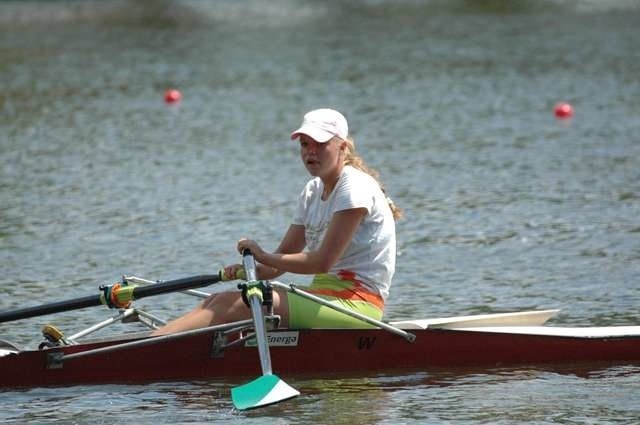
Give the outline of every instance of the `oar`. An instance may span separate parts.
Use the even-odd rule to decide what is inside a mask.
[[[243,251],[243,263],[246,274],[248,287],[246,295],[250,305],[261,365],[262,371],[262,376],[246,384],[231,389],[233,405],[240,410],[251,409],[280,402],[301,394],[290,386],[272,372],[267,336],[262,308],[263,294],[256,277],[255,262],[251,253],[248,249]]]
[[[163,282],[148,286],[127,286],[121,285],[103,287],[101,294],[78,298],[65,301],[55,302],[38,306],[28,307],[8,311],[0,312],[0,323],[78,309],[105,304],[113,307],[112,302],[112,298],[116,298],[118,303],[126,303],[132,300],[177,291],[205,286],[221,281],[221,272],[216,275],[204,275],[196,276]]]

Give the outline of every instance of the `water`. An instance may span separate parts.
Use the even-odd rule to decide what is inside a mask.
[[[100,283],[117,281],[122,274],[168,279],[210,272],[238,259],[233,248],[238,237],[249,236],[271,249],[276,246],[293,213],[292,203],[307,177],[288,135],[308,109],[327,105],[345,111],[362,155],[379,172],[395,202],[405,210],[406,218],[398,224],[398,269],[386,309],[388,320],[561,307],[554,325],[630,325],[638,323],[640,260],[640,5],[636,2],[420,2],[280,2],[260,3],[168,1],[149,4],[130,2],[3,2],[0,6],[0,310],[92,294]],[[639,367],[628,365],[592,370],[525,370],[429,371],[419,374],[291,381],[304,395],[281,405],[250,413],[233,412],[224,382],[35,389],[0,393],[0,420],[9,423],[122,423],[134,417],[141,423],[456,423],[638,423]],[[28,347],[38,344],[40,326],[48,321],[71,333],[108,315],[104,310],[90,309],[0,325],[0,337]],[[175,295],[141,300],[138,306],[171,318],[195,305],[193,298]],[[562,123],[553,118],[553,104],[569,100],[577,110],[574,119]],[[185,97],[180,105],[168,107],[161,99],[167,87],[178,87]],[[105,333],[131,329],[117,324]],[[286,280],[306,281],[304,277],[286,275]]]

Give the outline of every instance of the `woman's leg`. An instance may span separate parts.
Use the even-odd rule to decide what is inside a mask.
[[[166,325],[156,330],[151,334],[154,336],[163,335],[215,325],[243,320],[251,318],[251,312],[244,302],[239,291],[214,294],[205,299],[198,307],[182,316],[170,322]],[[273,303],[274,313],[281,316],[280,326],[284,327],[288,327],[288,293],[277,289],[273,291]]]
[[[298,329],[321,328],[351,328],[362,329],[372,328],[376,327],[366,322],[308,299],[298,294],[289,294],[288,298],[288,302],[290,310],[288,316],[288,327]],[[356,312],[376,320],[382,320],[383,312],[378,307],[365,301],[355,301],[324,295],[314,294],[339,307]]]

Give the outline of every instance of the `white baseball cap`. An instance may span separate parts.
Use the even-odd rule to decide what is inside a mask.
[[[291,140],[296,139],[302,134],[308,135],[316,141],[320,143],[325,143],[336,136],[344,140],[348,137],[348,126],[346,118],[339,112],[334,109],[323,108],[310,111],[304,115],[303,122],[301,126],[291,134]]]

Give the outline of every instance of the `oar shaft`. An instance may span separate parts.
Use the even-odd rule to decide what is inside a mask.
[[[248,297],[253,319],[255,334],[261,365],[262,375],[272,375],[272,369],[269,349],[264,317],[262,309],[262,297],[260,292],[256,292],[250,291]],[[257,279],[255,260],[250,251],[247,248],[243,253],[243,264],[246,274],[248,283],[256,283]]]
[[[103,303],[101,295],[93,295],[86,297],[52,303],[39,306],[27,307],[4,312],[0,312],[0,323],[56,313],[100,305]],[[148,286],[138,286],[133,289],[133,299],[137,299],[172,292],[205,286],[219,282],[220,278],[219,274],[214,275],[202,275],[168,281]]]
[[[56,302],[40,306],[26,307],[4,312],[0,312],[0,323],[12,321],[50,314],[94,306],[101,305],[101,298],[99,294],[66,301]]]
[[[250,303],[257,345],[259,352],[259,356],[261,364],[262,374],[265,375],[272,375],[272,369],[270,355],[264,318],[262,310],[262,305],[261,300],[256,297],[250,297]]]
[[[220,281],[219,273],[214,275],[202,275],[168,281],[148,286],[137,286],[134,290],[134,299],[138,299],[150,296],[158,295],[166,293],[206,286]]]
[[[242,386],[232,388],[231,393],[234,406],[241,410],[254,408],[279,402],[300,395],[298,391],[287,384],[272,372],[266,328],[262,308],[264,297],[262,284],[256,280],[255,261],[249,250],[245,249],[243,253],[243,263],[247,277],[247,283],[244,287],[250,305],[262,370],[262,376]]]

